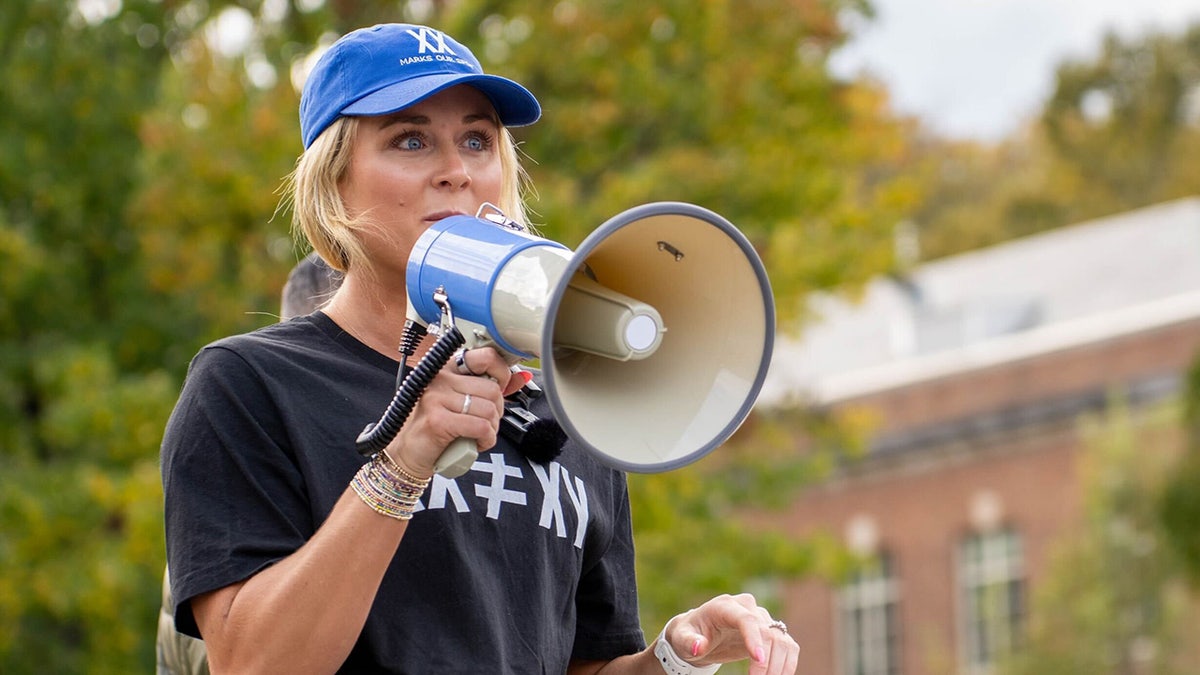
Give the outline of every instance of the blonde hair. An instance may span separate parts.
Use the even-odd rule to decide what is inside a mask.
[[[321,133],[298,159],[296,167],[285,183],[284,201],[290,201],[293,209],[293,234],[298,239],[302,236],[330,267],[343,273],[353,270],[370,273],[372,268],[358,234],[372,225],[363,214],[354,217],[348,212],[340,194],[339,185],[349,167],[358,123],[358,117],[341,116]],[[523,225],[528,225],[524,196],[529,188],[529,178],[519,160],[516,143],[507,128],[501,127],[497,142],[502,174],[501,193],[499,207],[508,217]]]

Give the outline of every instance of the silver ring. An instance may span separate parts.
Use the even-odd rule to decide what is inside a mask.
[[[464,397],[463,405],[461,410],[461,414],[468,414],[471,403],[472,398],[470,394],[465,394]]]
[[[779,620],[772,620],[768,625],[768,629],[776,629],[780,630],[783,634],[788,635],[788,629],[785,623]]]
[[[460,348],[455,354],[455,359],[456,369],[459,374],[466,375],[475,375],[470,370],[465,361],[465,354],[467,350],[466,348]]]
[[[464,375],[476,376],[477,377],[487,373],[476,373],[471,370],[465,360],[465,356],[468,350],[466,347],[459,349],[455,354],[455,363],[457,372]]]

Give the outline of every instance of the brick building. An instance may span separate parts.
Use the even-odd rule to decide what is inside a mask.
[[[1021,630],[1030,593],[1045,571],[1053,542],[1080,522],[1082,493],[1077,471],[1080,414],[1103,409],[1116,389],[1135,407],[1178,393],[1182,376],[1200,350],[1200,198],[1190,198],[1061,229],[921,265],[903,279],[876,279],[855,304],[831,296],[813,299],[817,320],[798,342],[779,345],[760,405],[785,405],[790,400],[834,409],[852,406],[870,410],[879,423],[867,457],[802,496],[783,516],[780,525],[798,536],[821,530],[839,535],[854,550],[879,557],[880,564],[839,589],[811,581],[786,589],[786,619],[803,644],[806,672],[864,674],[983,673]]]

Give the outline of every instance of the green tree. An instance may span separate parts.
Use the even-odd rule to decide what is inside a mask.
[[[1057,69],[1054,90],[1045,103],[1039,119],[1022,132],[993,146],[928,138],[921,144],[913,169],[925,177],[930,190],[912,215],[920,231],[923,257],[935,258],[1200,192],[1200,171],[1194,159],[1200,148],[1200,27],[1199,23],[1176,33],[1151,33],[1128,40],[1112,34],[1104,38],[1095,58],[1063,61]]]
[[[1200,539],[1197,535],[1197,525],[1200,521],[1200,438],[1200,359],[1193,364],[1188,376],[1185,400],[1184,425],[1186,436],[1186,449],[1173,470],[1159,505],[1159,513],[1167,535],[1167,541],[1173,553],[1178,557],[1194,587],[1200,588]]]
[[[1058,69],[1056,89],[1046,105],[1042,118],[1048,139],[1058,157],[1081,177],[1082,196],[1100,202],[1094,208],[1116,211],[1192,194],[1200,187],[1200,177],[1193,160],[1200,133],[1200,23],[1177,35],[1153,34],[1127,42],[1112,34],[1105,38],[1100,56],[1091,62],[1066,62]]]
[[[912,221],[919,234],[920,258],[927,260],[993,245],[1012,239],[1074,223],[1068,208],[1074,204],[1077,178],[1056,170],[1055,158],[1033,128],[1023,136],[1005,141],[995,146],[986,146],[974,142],[927,139],[922,145],[912,170],[922,176],[927,189],[921,203],[913,210]]]
[[[1164,532],[1158,517],[1159,497],[1180,453],[1180,401],[1172,400],[1148,409],[1133,410],[1119,400],[1103,415],[1085,424],[1086,448],[1083,458],[1085,501],[1084,520],[1078,534],[1064,541],[1052,563],[1047,577],[1040,582],[1031,607],[1028,638],[1003,672],[1015,675],[1023,673],[1193,673],[1195,654],[1189,654],[1189,633],[1200,613],[1200,600],[1184,586],[1179,566],[1164,545]]]
[[[156,447],[174,385],[161,369],[160,354],[140,349],[142,340],[156,333],[149,308],[153,301],[140,282],[141,265],[123,211],[136,186],[139,117],[156,101],[155,79],[165,55],[165,3],[131,0],[110,16],[108,4],[18,0],[0,8],[0,218],[0,402],[0,645],[0,669],[7,673],[76,672],[131,672],[145,662],[145,630],[156,610],[149,590],[161,569],[161,494],[157,478]]]

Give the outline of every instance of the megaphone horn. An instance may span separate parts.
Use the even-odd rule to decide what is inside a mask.
[[[416,241],[406,271],[411,318],[432,325],[444,312],[434,297],[450,298],[456,322],[472,345],[493,344],[515,361],[540,357],[548,402],[566,433],[610,467],[633,472],[661,472],[698,461],[730,437],[749,414],[761,388],[772,354],[775,322],[773,297],[763,264],[746,237],[724,218],[697,205],[662,201],[633,208],[614,216],[590,234],[574,252],[560,244],[480,218],[458,215],[435,223]]]

